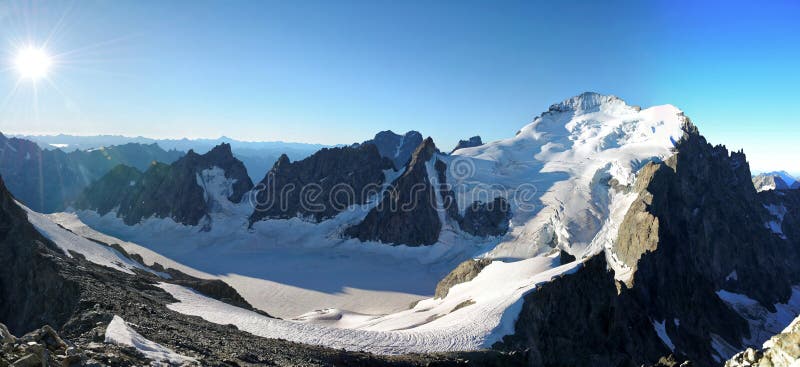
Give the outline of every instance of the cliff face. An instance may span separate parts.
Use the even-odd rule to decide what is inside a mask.
[[[499,348],[532,348],[530,365],[586,365],[605,366],[655,364],[662,357],[671,354],[674,360],[690,360],[702,366],[719,365],[726,357],[714,346],[723,343],[742,350],[744,340],[750,337],[749,323],[720,297],[720,291],[740,294],[757,301],[768,310],[774,310],[774,304],[786,302],[791,294],[791,285],[800,282],[798,251],[800,244],[795,236],[777,233],[768,224],[773,216],[767,208],[765,197],[757,194],[751,182],[749,169],[743,153],[729,153],[725,147],[709,145],[690,122],[686,124],[684,137],[676,143],[674,155],[665,162],[649,164],[639,171],[635,188],[639,195],[625,217],[612,250],[618,259],[632,269],[632,274],[624,283],[616,280],[602,253],[588,260],[580,270],[543,286],[528,295],[516,326],[517,334],[506,338]],[[782,198],[780,204],[797,211],[798,204]],[[783,225],[795,220],[792,214],[782,216]]]
[[[250,223],[266,219],[285,219],[300,216],[312,218],[317,221],[331,218],[351,205],[362,204],[381,189],[385,179],[384,170],[393,169],[391,161],[381,157],[375,145],[365,144],[355,147],[325,148],[305,159],[295,162],[290,162],[287,156],[283,155],[257,186],[255,198],[256,207],[250,217]]]
[[[45,324],[60,325],[67,321],[79,301],[78,284],[61,277],[61,267],[58,261],[54,245],[40,235],[27,220],[27,215],[16,203],[5,187],[4,181],[0,178],[0,256],[0,323],[5,323],[14,334],[26,333]]]
[[[439,191],[447,216],[457,224],[461,230],[474,236],[482,237],[503,235],[508,231],[509,225],[509,221],[512,216],[510,205],[504,197],[496,197],[490,202],[475,201],[466,208],[462,214],[452,189],[448,184],[446,172],[448,168],[446,164],[441,160],[437,159],[434,165],[439,184]]]
[[[242,163],[234,158],[228,144],[222,144],[202,156],[190,151],[182,158],[172,164],[154,163],[143,174],[130,167],[117,167],[87,188],[75,204],[76,208],[95,210],[102,214],[116,208],[118,216],[122,218],[126,224],[132,225],[152,216],[163,218],[172,218],[177,222],[189,225],[196,225],[208,215],[218,200],[228,200],[234,203],[241,202],[244,196],[253,186]]]
[[[345,234],[363,241],[377,241],[394,244],[404,244],[413,246],[424,245],[431,245],[437,241],[442,225],[438,215],[436,198],[433,186],[427,172],[426,163],[431,160],[437,151],[432,139],[428,137],[414,152],[403,174],[388,187],[380,203],[370,211],[361,223],[347,229]]]

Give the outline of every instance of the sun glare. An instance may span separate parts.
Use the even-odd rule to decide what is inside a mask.
[[[14,61],[15,68],[22,78],[36,81],[46,77],[53,63],[52,59],[44,49],[29,46],[19,50]]]

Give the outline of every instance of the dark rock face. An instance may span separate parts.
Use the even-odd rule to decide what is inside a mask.
[[[347,229],[344,234],[365,241],[380,241],[386,243],[411,245],[409,246],[430,245],[437,241],[442,226],[437,213],[435,192],[427,173],[426,162],[432,159],[437,150],[431,138],[427,138],[414,152],[403,175],[396,179],[385,192],[380,204],[372,209],[361,223]]]
[[[503,235],[508,231],[511,214],[511,208],[505,198],[501,197],[494,198],[492,202],[486,203],[479,201],[473,202],[465,211],[462,215],[459,209],[454,193],[447,183],[447,179],[446,175],[447,165],[442,161],[437,159],[434,166],[436,171],[439,184],[439,192],[442,198],[444,207],[449,217],[455,221],[463,231],[476,236],[482,237]]]
[[[59,276],[59,267],[50,260],[55,246],[40,235],[27,220],[27,215],[14,201],[6,189],[4,182],[0,178],[0,255],[0,321],[8,326],[13,333],[20,334],[25,333],[45,324],[60,325],[67,321],[79,301],[78,285]]]
[[[84,188],[119,164],[127,164],[144,170],[154,161],[171,162],[183,155],[176,151],[165,151],[156,145],[129,144],[88,151],[74,151],[66,153],[58,149],[50,150],[42,150],[36,143],[23,139],[7,138],[0,133],[0,172],[3,176],[10,191],[22,202],[34,210],[42,212],[51,212],[63,210],[77,198]]]
[[[378,149],[381,156],[392,160],[393,164],[396,169],[402,169],[409,161],[416,148],[422,143],[423,139],[422,135],[418,132],[413,130],[408,132],[403,135],[399,135],[389,130],[380,132],[371,140],[366,141],[361,144],[374,144]]]
[[[256,188],[255,201],[257,205],[250,218],[251,223],[265,219],[285,219],[298,216],[311,217],[318,221],[330,218],[344,210],[350,205],[363,204],[372,196],[380,192],[385,179],[383,170],[393,169],[392,162],[380,155],[376,146],[371,144],[358,146],[337,148],[325,148],[305,159],[295,162],[290,162],[288,157],[284,155],[279,159]]]
[[[475,147],[483,145],[483,144],[482,140],[480,136],[474,136],[466,140],[460,140],[458,144],[456,146],[451,152],[451,153],[456,151],[457,150],[465,148]]]
[[[608,271],[604,256],[600,255],[589,259],[576,273],[563,276],[539,287],[524,298],[524,304],[516,324],[516,334],[506,337],[494,347],[501,350],[525,349],[529,347],[527,366],[616,366],[637,367],[649,361],[655,361],[671,352],[660,340],[642,306],[629,297],[618,296],[613,274]]]
[[[486,203],[478,201],[474,202],[470,207],[466,209],[462,219],[459,223],[462,230],[473,235],[482,237],[503,235],[508,231],[511,214],[510,206],[506,200],[502,197],[496,197],[492,202]]]
[[[800,246],[795,233],[781,237],[764,226],[769,219],[764,198],[776,193],[757,194],[751,182],[749,169],[743,153],[729,153],[725,147],[709,145],[688,120],[684,136],[676,145],[676,154],[663,163],[650,163],[639,172],[635,189],[640,193],[620,227],[614,251],[621,260],[635,270],[628,284],[616,283],[602,254],[595,256],[576,272],[549,283],[526,296],[522,312],[516,326],[517,334],[506,338],[497,348],[531,348],[529,365],[570,365],[625,366],[652,365],[668,354],[681,361],[688,360],[702,366],[718,365],[726,356],[717,356],[711,345],[712,334],[741,349],[741,340],[749,335],[749,324],[716,294],[721,289],[745,295],[772,310],[775,303],[788,301],[792,285],[799,281],[798,252]],[[665,332],[676,348],[672,352],[654,331],[653,322],[664,323]],[[781,203],[796,208],[793,199],[781,197]],[[789,214],[783,227],[794,225],[795,218]],[[571,315],[582,315],[580,320],[574,319],[565,324]]]
[[[190,151],[182,158],[170,165],[159,163],[154,164],[139,176],[132,168],[118,167],[86,189],[81,197],[76,203],[76,208],[96,210],[102,215],[117,207],[117,215],[130,225],[135,224],[148,217],[171,218],[180,223],[188,225],[197,225],[210,211],[213,205],[213,198],[206,196],[206,189],[200,185],[204,184],[203,171],[216,167],[224,170],[224,178],[233,181],[227,197],[231,202],[238,203],[253,186],[242,163],[233,157],[229,144],[221,144],[202,156]]]

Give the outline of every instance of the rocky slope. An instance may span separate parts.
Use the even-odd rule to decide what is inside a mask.
[[[427,138],[416,148],[403,174],[393,182],[384,193],[381,202],[367,214],[361,223],[346,230],[344,234],[365,241],[371,240],[394,244],[404,244],[413,246],[430,245],[437,241],[442,226],[437,210],[436,194],[428,174],[426,163],[432,159],[437,150],[432,138]]]
[[[684,137],[677,142],[674,155],[663,163],[649,163],[639,172],[634,190],[639,193],[619,229],[619,236],[609,254],[598,254],[585,261],[581,269],[543,286],[527,296],[513,336],[505,338],[498,348],[530,348],[529,365],[635,366],[663,362],[689,360],[700,366],[713,366],[728,358],[725,349],[742,349],[752,330],[745,317],[733,309],[722,296],[726,292],[743,295],[774,312],[775,304],[787,302],[792,294],[792,285],[800,282],[798,267],[799,238],[777,235],[765,225],[772,217],[751,184],[749,170],[744,154],[709,145],[688,120]],[[631,270],[627,275],[615,274],[606,258],[618,259]]]
[[[447,181],[447,164],[436,156],[442,156],[431,138],[427,138],[415,150],[402,175],[392,182],[384,192],[381,202],[372,209],[360,223],[345,229],[345,235],[365,241],[378,241],[391,244],[401,244],[413,246],[431,245],[437,242],[444,224],[442,220],[451,220],[457,228],[472,235],[482,237],[503,235],[507,231],[511,214],[510,206],[504,198],[498,197],[487,203],[475,201],[462,211],[459,207],[451,187]],[[440,208],[446,213],[446,218],[439,217]]]
[[[800,317],[798,317],[779,334],[774,336],[765,342],[762,349],[749,348],[746,350],[737,354],[725,363],[725,367],[779,367],[783,366],[794,367],[800,364]]]
[[[117,167],[86,189],[75,204],[76,208],[98,211],[101,215],[115,209],[117,216],[123,219],[126,224],[132,225],[152,216],[163,218],[172,218],[177,222],[189,225],[199,225],[202,219],[207,226],[210,213],[227,205],[226,202],[239,203],[253,186],[242,163],[233,157],[229,144],[221,144],[202,156],[190,151],[182,158],[170,165],[159,163],[153,164],[143,174],[130,167]]]
[[[380,191],[385,180],[384,171],[393,168],[392,161],[381,156],[376,146],[372,144],[364,144],[359,146],[335,148],[325,148],[305,159],[292,163],[286,155],[281,156],[264,178],[256,187],[255,208],[250,217],[250,223],[266,219],[284,219],[300,216],[320,221],[331,217],[346,209],[349,205],[363,204],[373,195]]]
[[[86,150],[78,150],[67,153],[58,149],[42,149],[34,142],[22,139],[7,138],[0,133],[0,172],[5,178],[10,191],[20,200],[39,212],[52,212],[62,210],[78,197],[84,188],[119,164],[125,164],[144,170],[154,162],[173,162],[184,154],[177,151],[165,151],[157,145],[129,144]]]

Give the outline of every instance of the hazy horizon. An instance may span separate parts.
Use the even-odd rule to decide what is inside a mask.
[[[671,104],[684,111],[711,142],[746,152],[754,170],[800,172],[796,129],[798,116],[788,110],[797,102],[800,72],[793,63],[800,57],[800,4],[789,2],[754,3],[744,2],[707,3],[622,1],[609,4],[586,1],[552,4],[511,1],[498,4],[475,2],[408,3],[351,1],[334,3],[233,2],[89,2],[57,1],[41,3],[14,0],[0,3],[0,37],[4,62],[0,73],[0,123],[0,131],[27,134],[116,135],[177,139],[226,136],[241,141],[277,141],[333,145],[363,141],[384,130],[418,130],[446,149],[475,134],[490,142],[510,137],[553,104],[585,91],[612,94],[641,107]],[[13,64],[21,48],[39,47],[52,56],[52,69],[38,83],[22,79]]]

